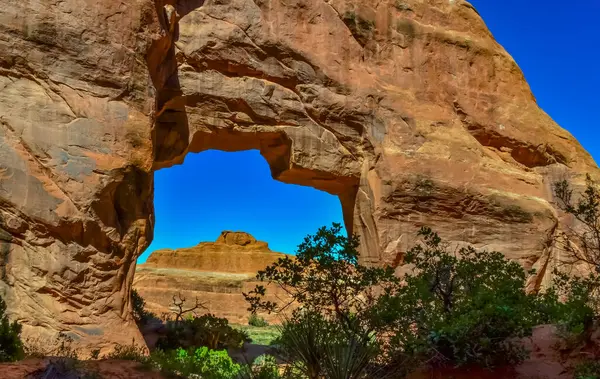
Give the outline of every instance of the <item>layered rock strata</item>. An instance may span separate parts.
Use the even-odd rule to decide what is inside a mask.
[[[173,295],[180,302],[180,297],[186,299],[186,306],[193,306],[197,298],[205,307],[197,310],[196,314],[210,313],[226,318],[233,323],[246,324],[250,315],[243,293],[249,293],[257,284],[266,285],[256,280],[256,274],[285,255],[270,250],[266,242],[258,241],[248,233],[224,231],[215,242],[203,242],[194,247],[174,250],[157,250],[150,255],[145,263],[137,266],[133,286],[146,302],[146,308],[160,317],[164,315],[172,315]],[[267,300],[276,302],[281,305],[289,304],[289,297],[279,287],[267,285]],[[271,322],[281,322],[276,314],[260,315]]]

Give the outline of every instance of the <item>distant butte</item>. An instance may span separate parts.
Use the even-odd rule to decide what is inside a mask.
[[[278,259],[287,255],[270,250],[266,242],[256,240],[252,235],[242,232],[223,231],[215,242],[203,242],[191,248],[158,250],[152,253],[146,263],[137,266],[133,286],[146,301],[148,310],[160,316],[169,311],[173,296],[179,293],[192,303],[196,297],[208,306],[206,311],[227,319],[231,322],[245,324],[248,319],[248,305],[243,296],[243,292],[249,292],[258,283],[255,278],[258,271],[263,270]],[[281,301],[287,296],[276,286],[268,286],[268,300]],[[277,315],[263,315],[270,322],[279,322]]]
[[[267,242],[259,241],[250,234],[243,232],[223,231],[215,242],[202,242],[193,247],[173,250],[165,249],[154,251],[143,266],[158,268],[172,268],[212,272],[235,273],[250,273],[255,274],[286,254],[271,251]]]

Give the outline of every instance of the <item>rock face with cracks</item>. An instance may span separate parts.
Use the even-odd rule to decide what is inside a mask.
[[[259,270],[263,270],[278,259],[287,255],[270,250],[266,242],[258,241],[250,234],[242,232],[223,231],[215,242],[202,242],[191,248],[157,250],[150,255],[143,267],[168,268],[209,272],[215,272],[239,274],[250,274],[254,277]]]
[[[474,8],[463,0],[410,0],[385,2],[345,0],[150,0],[93,2],[86,0],[8,0],[0,10],[0,291],[8,303],[11,317],[23,323],[25,335],[49,336],[63,330],[84,346],[105,347],[141,338],[131,318],[129,294],[137,258],[151,241],[153,230],[153,171],[181,163],[188,151],[260,149],[276,180],[310,186],[339,196],[347,229],[361,235],[361,259],[368,264],[399,264],[421,225],[433,226],[446,240],[495,249],[539,271],[531,286],[540,286],[548,279],[555,253],[552,237],[570,222],[553,207],[551,183],[564,177],[580,183],[586,172],[598,179],[598,167],[577,141],[539,108],[517,64],[495,40]]]

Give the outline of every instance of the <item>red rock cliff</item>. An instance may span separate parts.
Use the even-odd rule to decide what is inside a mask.
[[[496,249],[538,271],[535,286],[548,279],[555,249],[551,238],[567,224],[552,204],[551,182],[564,178],[579,181],[588,172],[598,179],[598,167],[578,142],[539,108],[516,62],[494,39],[476,10],[464,0],[365,0],[140,0],[136,1],[46,0],[29,1],[7,0],[0,9],[0,291],[10,307],[11,317],[23,323],[25,335],[67,332],[83,345],[108,347],[115,342],[128,343],[139,334],[130,316],[129,295],[137,258],[150,243],[153,231],[153,171],[182,162],[185,154],[210,149],[234,150],[260,149],[276,180],[311,186],[339,196],[347,229],[362,236],[361,259],[373,265],[399,261],[421,225],[432,225],[445,239]]]

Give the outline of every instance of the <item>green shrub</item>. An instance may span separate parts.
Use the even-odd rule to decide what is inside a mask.
[[[136,323],[142,325],[147,323],[153,319],[157,316],[151,312],[150,312],[145,309],[146,302],[139,294],[135,289],[132,289],[131,292],[132,310],[132,314]]]
[[[19,323],[15,321],[11,323],[6,314],[7,309],[6,304],[2,298],[0,298],[0,362],[16,361],[24,357],[23,345],[20,336],[22,327]]]
[[[244,294],[250,305],[249,311],[281,312],[293,304],[298,307],[284,324],[279,338],[273,342],[282,352],[289,364],[309,378],[315,378],[328,372],[332,375],[350,374],[355,375],[366,375],[367,369],[377,360],[380,350],[374,348],[381,331],[385,331],[373,318],[372,307],[378,303],[378,292],[391,293],[399,284],[392,268],[367,267],[358,263],[358,236],[345,236],[339,223],[329,228],[320,228],[315,235],[308,235],[299,246],[295,259],[284,257],[257,274],[257,279],[281,287],[290,297],[290,303],[280,304],[264,300],[267,291],[265,286],[259,285],[250,293]],[[342,372],[332,372],[336,364]],[[356,359],[345,359],[352,355]]]
[[[167,329],[166,335],[160,338],[156,345],[158,349],[167,350],[172,350],[180,347],[187,348],[192,348],[205,346],[211,349],[236,348],[241,348],[245,342],[250,342],[250,339],[246,331],[236,329],[230,326],[227,319],[217,317],[211,314],[206,314],[199,317],[195,317],[184,319],[177,321],[168,321],[166,325]]]
[[[279,379],[287,377],[285,372],[281,373],[275,357],[268,355],[261,355],[254,360],[251,364],[246,365],[241,368],[239,375],[240,379]]]
[[[249,311],[281,312],[294,304],[299,306],[308,312],[325,316],[330,320],[341,324],[347,329],[358,327],[362,329],[369,329],[373,326],[370,309],[378,301],[376,293],[393,290],[399,283],[392,268],[369,267],[358,264],[358,236],[345,236],[339,224],[335,223],[329,228],[321,227],[315,235],[308,235],[298,247],[295,258],[283,257],[257,274],[257,280],[280,287],[290,298],[289,303],[281,304],[264,300],[267,289],[262,285],[257,285],[254,290],[243,294],[250,305]]]
[[[595,361],[587,361],[580,364],[576,366],[574,374],[574,379],[600,379],[600,359]]]
[[[542,294],[527,294],[525,289],[528,276],[519,263],[507,259],[499,252],[478,251],[470,247],[451,249],[431,229],[423,228],[419,233],[424,242],[407,251],[404,262],[414,268],[399,280],[391,268],[364,267],[358,263],[357,236],[343,237],[339,223],[331,228],[322,228],[314,235],[306,237],[298,249],[295,259],[282,258],[256,275],[259,280],[278,286],[290,295],[291,302],[281,305],[264,299],[268,288],[260,285],[244,296],[250,304],[250,311],[279,312],[292,304],[298,308],[283,325],[280,336],[274,343],[288,362],[307,377],[379,377],[402,374],[423,364],[440,365],[476,365],[488,367],[516,364],[528,356],[520,339],[530,335],[535,325],[556,322],[574,332],[588,328],[594,317],[590,301],[590,289],[597,285],[590,279],[571,279]]]
[[[547,315],[543,322],[555,324],[559,335],[566,344],[565,349],[571,349],[586,342],[590,337],[594,323],[597,318],[594,306],[596,299],[595,291],[600,287],[600,277],[595,273],[591,273],[586,277],[572,277],[555,270],[553,286],[538,297],[543,300],[538,302],[540,314]]]
[[[269,325],[269,323],[262,317],[261,317],[254,313],[252,313],[249,317],[248,321],[248,325],[258,327],[265,327]]]
[[[391,347],[401,358],[396,358],[403,362],[458,365],[473,364],[487,367],[518,363],[526,357],[526,353],[516,339],[530,335],[533,327],[539,323],[535,295],[527,295],[525,291],[526,274],[519,264],[508,260],[499,252],[479,252],[470,247],[462,248],[458,252],[449,249],[434,232],[424,227],[419,234],[424,238],[424,244],[416,246],[406,253],[405,263],[414,265],[414,270],[403,277],[405,284],[394,294],[384,294],[376,310],[377,320],[385,325],[394,325]]]
[[[587,275],[574,277],[555,270],[555,294],[564,299],[562,306],[558,306],[554,321],[558,323],[563,335],[574,343],[583,342],[590,333],[590,327],[600,318],[600,186],[587,174],[585,190],[579,193],[575,193],[570,183],[564,180],[554,184],[554,194],[557,201],[556,205],[564,212],[572,216],[575,222],[574,226],[558,234],[553,242],[562,253],[560,259],[561,266],[572,268],[583,268]]]
[[[234,363],[225,350],[211,350],[206,347],[202,347],[197,349],[178,349],[165,352],[159,350],[151,355],[152,364],[166,374],[173,375],[185,378],[220,379],[230,379],[237,378],[241,368],[239,364]]]
[[[248,338],[253,344],[267,346],[272,345],[274,340],[280,335],[280,325],[273,325],[262,327],[258,327],[246,325],[233,325],[236,329],[244,331],[248,336]]]
[[[142,346],[136,345],[134,340],[130,345],[121,345],[119,344],[115,346],[114,350],[105,357],[109,359],[126,360],[144,362],[147,360],[146,353],[145,355],[146,349]]]
[[[341,324],[318,313],[301,310],[294,312],[294,316],[283,324],[281,334],[275,343],[286,361],[298,372],[309,378],[320,378],[337,379],[369,377],[368,372],[372,362],[378,355],[380,351],[374,338],[367,332],[357,332],[360,328],[347,329]]]

